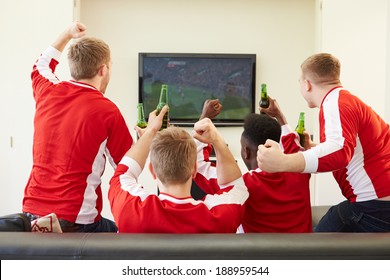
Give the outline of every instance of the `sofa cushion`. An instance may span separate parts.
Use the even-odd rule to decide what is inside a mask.
[[[25,214],[21,213],[17,213],[15,214],[11,214],[3,216],[0,216],[0,231],[3,232],[14,232],[23,231],[21,232],[27,231],[27,232],[31,231],[31,224],[30,220]]]

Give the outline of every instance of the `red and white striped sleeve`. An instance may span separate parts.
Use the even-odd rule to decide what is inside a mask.
[[[343,109],[343,104],[340,108],[340,102],[347,102],[347,100],[340,100],[340,88],[330,93],[324,100],[321,108],[319,117],[320,121],[320,144],[304,152],[303,153],[306,162],[305,173],[324,172],[338,170],[347,166],[352,157],[356,143],[356,137],[358,129],[353,122],[348,121],[355,119],[352,111]]]
[[[34,65],[31,75],[34,98],[36,100],[40,98],[40,94],[46,93],[45,89],[53,85],[53,84],[57,84],[61,81],[55,76],[55,69],[59,62],[61,56],[61,52],[54,48],[55,47],[50,46],[42,53]]]

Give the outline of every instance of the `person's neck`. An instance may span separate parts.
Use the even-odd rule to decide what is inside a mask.
[[[330,83],[332,84],[327,84],[320,87],[319,88],[320,94],[318,100],[316,102],[317,107],[319,108],[321,105],[326,95],[335,88],[343,86],[340,84],[342,83]]]
[[[90,78],[92,79],[80,79],[75,81],[83,83],[90,85],[94,87],[98,90],[101,91],[101,83],[99,79],[95,78]]]
[[[159,188],[160,192],[165,193],[177,198],[183,198],[190,197],[191,195],[191,191],[192,179],[191,177],[188,181],[183,184],[171,184],[163,185],[160,181]]]
[[[249,161],[248,162],[247,167],[249,171],[252,170],[254,170],[258,168],[258,166],[257,159],[255,158],[253,159],[252,159]]]

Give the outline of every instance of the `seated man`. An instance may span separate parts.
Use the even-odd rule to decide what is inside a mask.
[[[110,80],[112,65],[110,47],[102,40],[86,36],[87,27],[79,22],[75,22],[61,33],[53,43],[41,55],[36,61],[31,74],[33,94],[36,109],[34,119],[33,162],[29,178],[24,191],[22,210],[33,223],[33,230],[48,219],[57,219],[61,227],[58,231],[69,232],[118,232],[114,222],[102,216],[103,200],[101,183],[107,160],[114,169],[132,144],[133,140],[125,121],[118,107],[104,95]],[[73,38],[74,40],[68,50],[68,59],[72,80],[64,81],[57,79],[56,69],[63,51]]]
[[[218,195],[207,195],[203,201],[197,201],[191,198],[190,191],[192,179],[196,174],[197,156],[196,145],[189,133],[180,128],[172,127],[159,131],[162,123],[162,119],[167,109],[166,105],[157,117],[155,111],[149,115],[149,124],[138,141],[128,152],[119,164],[113,177],[110,182],[109,198],[112,212],[120,233],[126,232],[133,233],[234,233],[241,222],[243,210],[243,205],[248,196],[248,191],[241,177],[241,171],[221,136],[210,120],[206,118],[196,123],[194,127],[194,137],[200,141],[209,143],[214,147],[220,164],[216,171],[220,183],[231,187],[231,191]],[[160,193],[156,195],[149,192],[137,181],[144,167],[150,150],[150,163],[149,168],[152,175],[156,180]]]
[[[238,232],[282,232],[291,233],[312,232],[312,224],[309,183],[310,175],[298,173],[267,173],[258,168],[256,156],[257,152],[257,147],[268,139],[272,139],[278,142],[281,140],[281,145],[285,153],[293,153],[303,149],[299,144],[299,135],[290,129],[285,118],[280,109],[276,100],[270,98],[270,107],[261,111],[267,114],[249,114],[246,118],[244,124],[244,130],[241,136],[241,156],[249,171],[242,176],[250,194],[245,206],[243,221]],[[195,179],[196,184],[208,194],[213,194],[221,191],[216,178],[215,166],[208,161],[210,150],[207,145],[197,142],[198,152],[198,173]],[[203,108],[204,112],[212,113],[202,113],[201,118],[205,116],[216,116],[215,110],[221,109],[214,103],[210,104],[213,108]],[[221,163],[217,161],[216,167]]]

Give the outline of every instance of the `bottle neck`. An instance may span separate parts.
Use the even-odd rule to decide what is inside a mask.
[[[261,99],[268,99],[267,89],[266,84],[262,84],[261,87]]]
[[[145,119],[144,112],[142,108],[139,108],[138,111],[138,120],[144,120]]]
[[[303,133],[305,129],[305,125],[304,116],[300,115],[296,129],[297,132],[299,133]]]
[[[162,85],[160,95],[159,103],[163,104],[167,104],[168,102],[168,90],[166,85]]]
[[[161,93],[159,101],[159,103],[163,103],[166,104],[167,102],[167,98],[166,93]]]

